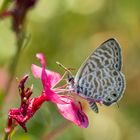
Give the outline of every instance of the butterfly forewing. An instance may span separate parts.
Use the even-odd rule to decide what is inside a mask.
[[[81,66],[77,73],[75,77],[75,79],[76,83],[78,79],[83,76],[89,73],[99,69],[108,67],[113,68],[120,71],[122,66],[122,61],[121,50],[120,46],[116,40],[112,38],[108,40],[103,43],[91,54]]]
[[[98,47],[87,59],[82,65],[78,71],[75,78],[75,89],[78,94],[83,97],[95,100],[102,100],[105,105],[110,105],[115,102],[119,100],[122,96],[125,86],[125,80],[123,75],[121,71],[122,63],[121,49],[119,44],[118,43],[115,39],[109,39]]]

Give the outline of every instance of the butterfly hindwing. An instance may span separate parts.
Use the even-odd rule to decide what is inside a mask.
[[[124,77],[122,73],[115,70],[105,69],[103,69],[96,72],[97,71],[88,74],[82,77],[78,82],[78,88],[76,88],[76,93],[84,98],[91,99],[96,101],[97,100],[102,100],[105,105],[112,105],[110,104],[114,103],[120,99],[121,99],[123,91],[125,86]],[[100,75],[96,75],[100,73]],[[102,76],[104,77],[101,77]]]

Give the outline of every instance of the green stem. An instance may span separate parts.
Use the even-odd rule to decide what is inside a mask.
[[[11,85],[13,78],[14,78],[17,66],[20,56],[21,51],[24,45],[27,45],[27,41],[26,44],[24,44],[25,40],[24,42],[25,38],[25,37],[22,31],[18,36],[17,34],[17,47],[16,52],[9,67],[10,75],[7,85],[6,90],[6,95],[8,95]]]
[[[18,62],[20,55],[21,50],[24,42],[24,36],[18,36],[17,39],[17,49],[15,54],[9,67],[10,75],[7,85],[7,87],[5,93],[5,97],[8,96],[9,91],[11,86],[11,84],[15,75],[15,73]],[[5,132],[5,135],[4,140],[10,140],[11,133],[12,133],[15,127],[16,126],[13,126],[11,131],[9,132]]]
[[[10,131],[11,132],[5,132],[4,140],[10,140],[10,136],[11,138],[12,133],[17,125],[15,123],[16,121],[14,119],[13,124],[13,125]]]
[[[9,133],[6,133],[4,139],[5,140],[10,140],[10,138],[8,134]]]

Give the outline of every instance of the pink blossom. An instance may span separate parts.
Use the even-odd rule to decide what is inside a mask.
[[[49,70],[45,70],[47,74],[47,78],[49,79],[51,86],[51,87],[57,83],[61,78],[61,75],[60,74]],[[32,68],[32,72],[35,78],[41,78],[42,70],[42,68],[33,64],[32,63],[32,67],[30,68]]]
[[[36,55],[39,60],[40,60],[42,67],[42,68],[39,67],[33,64],[32,65],[32,71],[33,75],[37,78],[41,78],[44,89],[44,94],[46,94],[46,101],[50,101],[56,103],[57,106],[61,115],[65,118],[71,121],[77,125],[83,128],[86,128],[88,125],[88,119],[85,113],[83,111],[80,102],[76,102],[74,99],[74,98],[69,97],[69,96],[57,94],[57,91],[58,90],[59,91],[58,87],[56,90],[51,87],[61,79],[61,77],[58,73],[47,70],[45,70],[45,65],[46,63],[44,55],[40,53]]]
[[[79,102],[74,101],[72,98],[65,96],[61,96],[61,100],[65,101],[66,102],[68,103],[66,104],[57,104],[58,109],[62,116],[69,120],[73,122],[77,125],[83,128],[89,127],[88,126],[88,119],[84,112],[82,110],[81,103]]]
[[[5,131],[9,134],[13,126],[13,120],[17,121],[14,123],[16,123],[15,125],[19,124],[25,131],[27,131],[26,124],[26,123],[35,113],[40,107],[45,100],[46,100],[44,95],[45,95],[43,91],[42,94],[42,95],[35,98],[30,98],[30,97],[32,94],[32,87],[30,88],[26,88],[26,90],[24,85],[26,81],[28,78],[27,74],[26,76],[23,77],[20,82],[18,88],[19,88],[19,92],[21,99],[21,103],[19,108],[13,108],[9,110],[8,117],[8,122],[7,127]]]

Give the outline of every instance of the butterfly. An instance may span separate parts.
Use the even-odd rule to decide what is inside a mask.
[[[121,49],[119,44],[116,39],[112,38],[110,38],[99,46],[96,50],[91,53],[91,54],[85,61],[81,66],[76,74],[75,78],[69,72],[68,78],[69,88],[72,88],[74,92],[78,95],[86,99],[89,103],[90,108],[96,112],[97,113],[99,112],[98,107],[96,103],[101,103],[107,106],[109,106],[117,102],[122,98],[125,88],[125,80],[124,75],[121,70],[122,68],[122,58]]]

